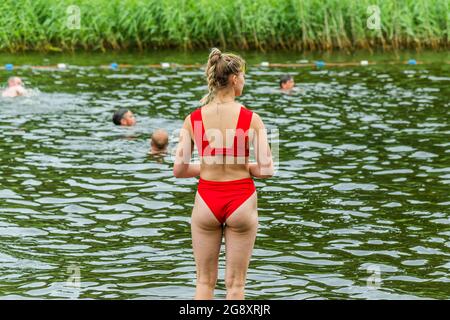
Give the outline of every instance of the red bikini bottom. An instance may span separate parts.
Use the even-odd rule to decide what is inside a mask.
[[[229,181],[214,181],[201,179],[200,177],[197,191],[201,197],[213,213],[219,222],[223,224],[229,216],[249,198],[256,190],[253,179],[249,177],[241,179]]]

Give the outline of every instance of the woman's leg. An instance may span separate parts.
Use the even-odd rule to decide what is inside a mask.
[[[226,267],[225,282],[227,290],[227,294],[226,298],[231,300],[244,299],[244,291],[247,272],[256,236],[258,225],[257,200],[257,194],[256,191],[226,220],[225,232],[226,256]]]
[[[214,289],[216,284],[218,273],[218,260],[223,232],[222,226],[197,192],[196,194],[194,206],[192,213],[191,226],[193,248],[196,265],[196,275],[197,273],[195,299],[213,299],[214,295]]]

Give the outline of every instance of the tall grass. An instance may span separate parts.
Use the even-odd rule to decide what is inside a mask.
[[[82,49],[103,51],[108,50],[167,48],[181,48],[185,49],[204,48],[218,45],[222,48],[232,48],[265,50],[272,49],[301,50],[323,50],[338,49],[351,50],[361,48],[371,49],[378,48],[388,49],[409,48],[448,48],[450,36],[450,0],[239,0],[51,0],[1,0],[0,5],[0,50],[13,52],[31,50],[45,51]],[[67,16],[66,10],[69,5],[77,5],[81,12],[81,29],[72,31],[66,26]],[[369,5],[378,5],[381,12],[381,30],[371,30],[367,27],[368,9]]]

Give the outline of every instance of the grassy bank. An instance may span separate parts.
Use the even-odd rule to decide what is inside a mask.
[[[230,0],[2,0],[0,4],[0,50],[13,52],[32,50],[43,51],[76,50],[115,50],[169,48],[191,49],[218,46],[222,49],[269,49],[308,50],[353,49],[448,48],[450,41],[450,0],[246,0],[236,1]],[[372,30],[367,27],[369,5],[379,5],[382,30]],[[67,23],[76,28],[76,11],[67,11],[70,5],[77,5],[80,10],[80,29],[70,29]]]

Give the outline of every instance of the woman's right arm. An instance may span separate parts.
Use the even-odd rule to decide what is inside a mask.
[[[248,163],[249,171],[252,176],[259,178],[265,178],[272,177],[274,173],[274,168],[272,155],[267,136],[267,131],[260,117],[255,112],[253,115],[254,119],[252,121],[254,125],[252,128],[254,131],[252,142],[255,152],[255,157],[256,163]]]
[[[190,163],[193,150],[193,142],[191,138],[190,131],[190,117],[188,116],[185,120],[182,128],[180,132],[179,140],[176,151],[174,164],[173,169],[173,173],[176,178],[186,178],[195,177],[200,175],[200,163]]]

